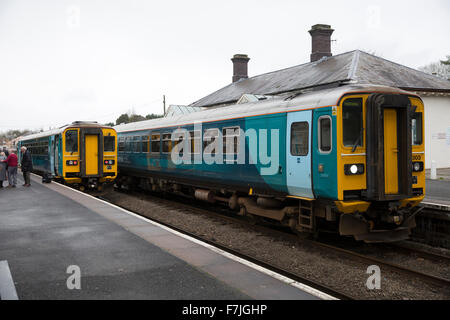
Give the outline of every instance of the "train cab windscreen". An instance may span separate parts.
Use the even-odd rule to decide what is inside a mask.
[[[343,140],[344,146],[348,147],[363,146],[363,121],[362,102],[362,98],[351,98],[344,101],[342,109],[343,129]]]
[[[65,134],[65,148],[66,152],[78,152],[78,131],[76,130],[67,130]]]
[[[113,136],[105,136],[104,139],[104,151],[108,152],[112,152],[115,151],[115,137]]]

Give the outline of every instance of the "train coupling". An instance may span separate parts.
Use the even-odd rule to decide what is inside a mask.
[[[92,189],[96,189],[98,185],[98,179],[96,178],[89,178],[87,183],[88,187]]]

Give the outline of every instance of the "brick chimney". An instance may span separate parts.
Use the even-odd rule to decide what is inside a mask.
[[[240,80],[241,79],[247,79],[248,77],[248,61],[251,59],[245,54],[235,54],[231,60],[233,63],[233,74],[232,81],[233,83]]]
[[[328,57],[332,56],[331,49],[331,36],[334,30],[330,25],[320,24],[316,24],[308,31],[311,35],[312,39],[312,45],[311,62],[317,61],[323,57]]]

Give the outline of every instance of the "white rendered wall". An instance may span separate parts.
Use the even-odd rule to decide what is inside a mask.
[[[426,154],[425,161],[425,168],[431,168],[431,160],[435,160],[437,163],[437,168],[450,168],[450,97],[422,97],[425,107],[425,150]]]

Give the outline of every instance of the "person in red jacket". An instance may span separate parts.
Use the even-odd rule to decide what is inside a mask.
[[[8,174],[9,188],[15,188],[17,183],[17,173],[18,159],[16,153],[15,155],[15,150],[10,150],[10,152],[6,160],[2,161],[7,163],[8,169],[7,168]]]

